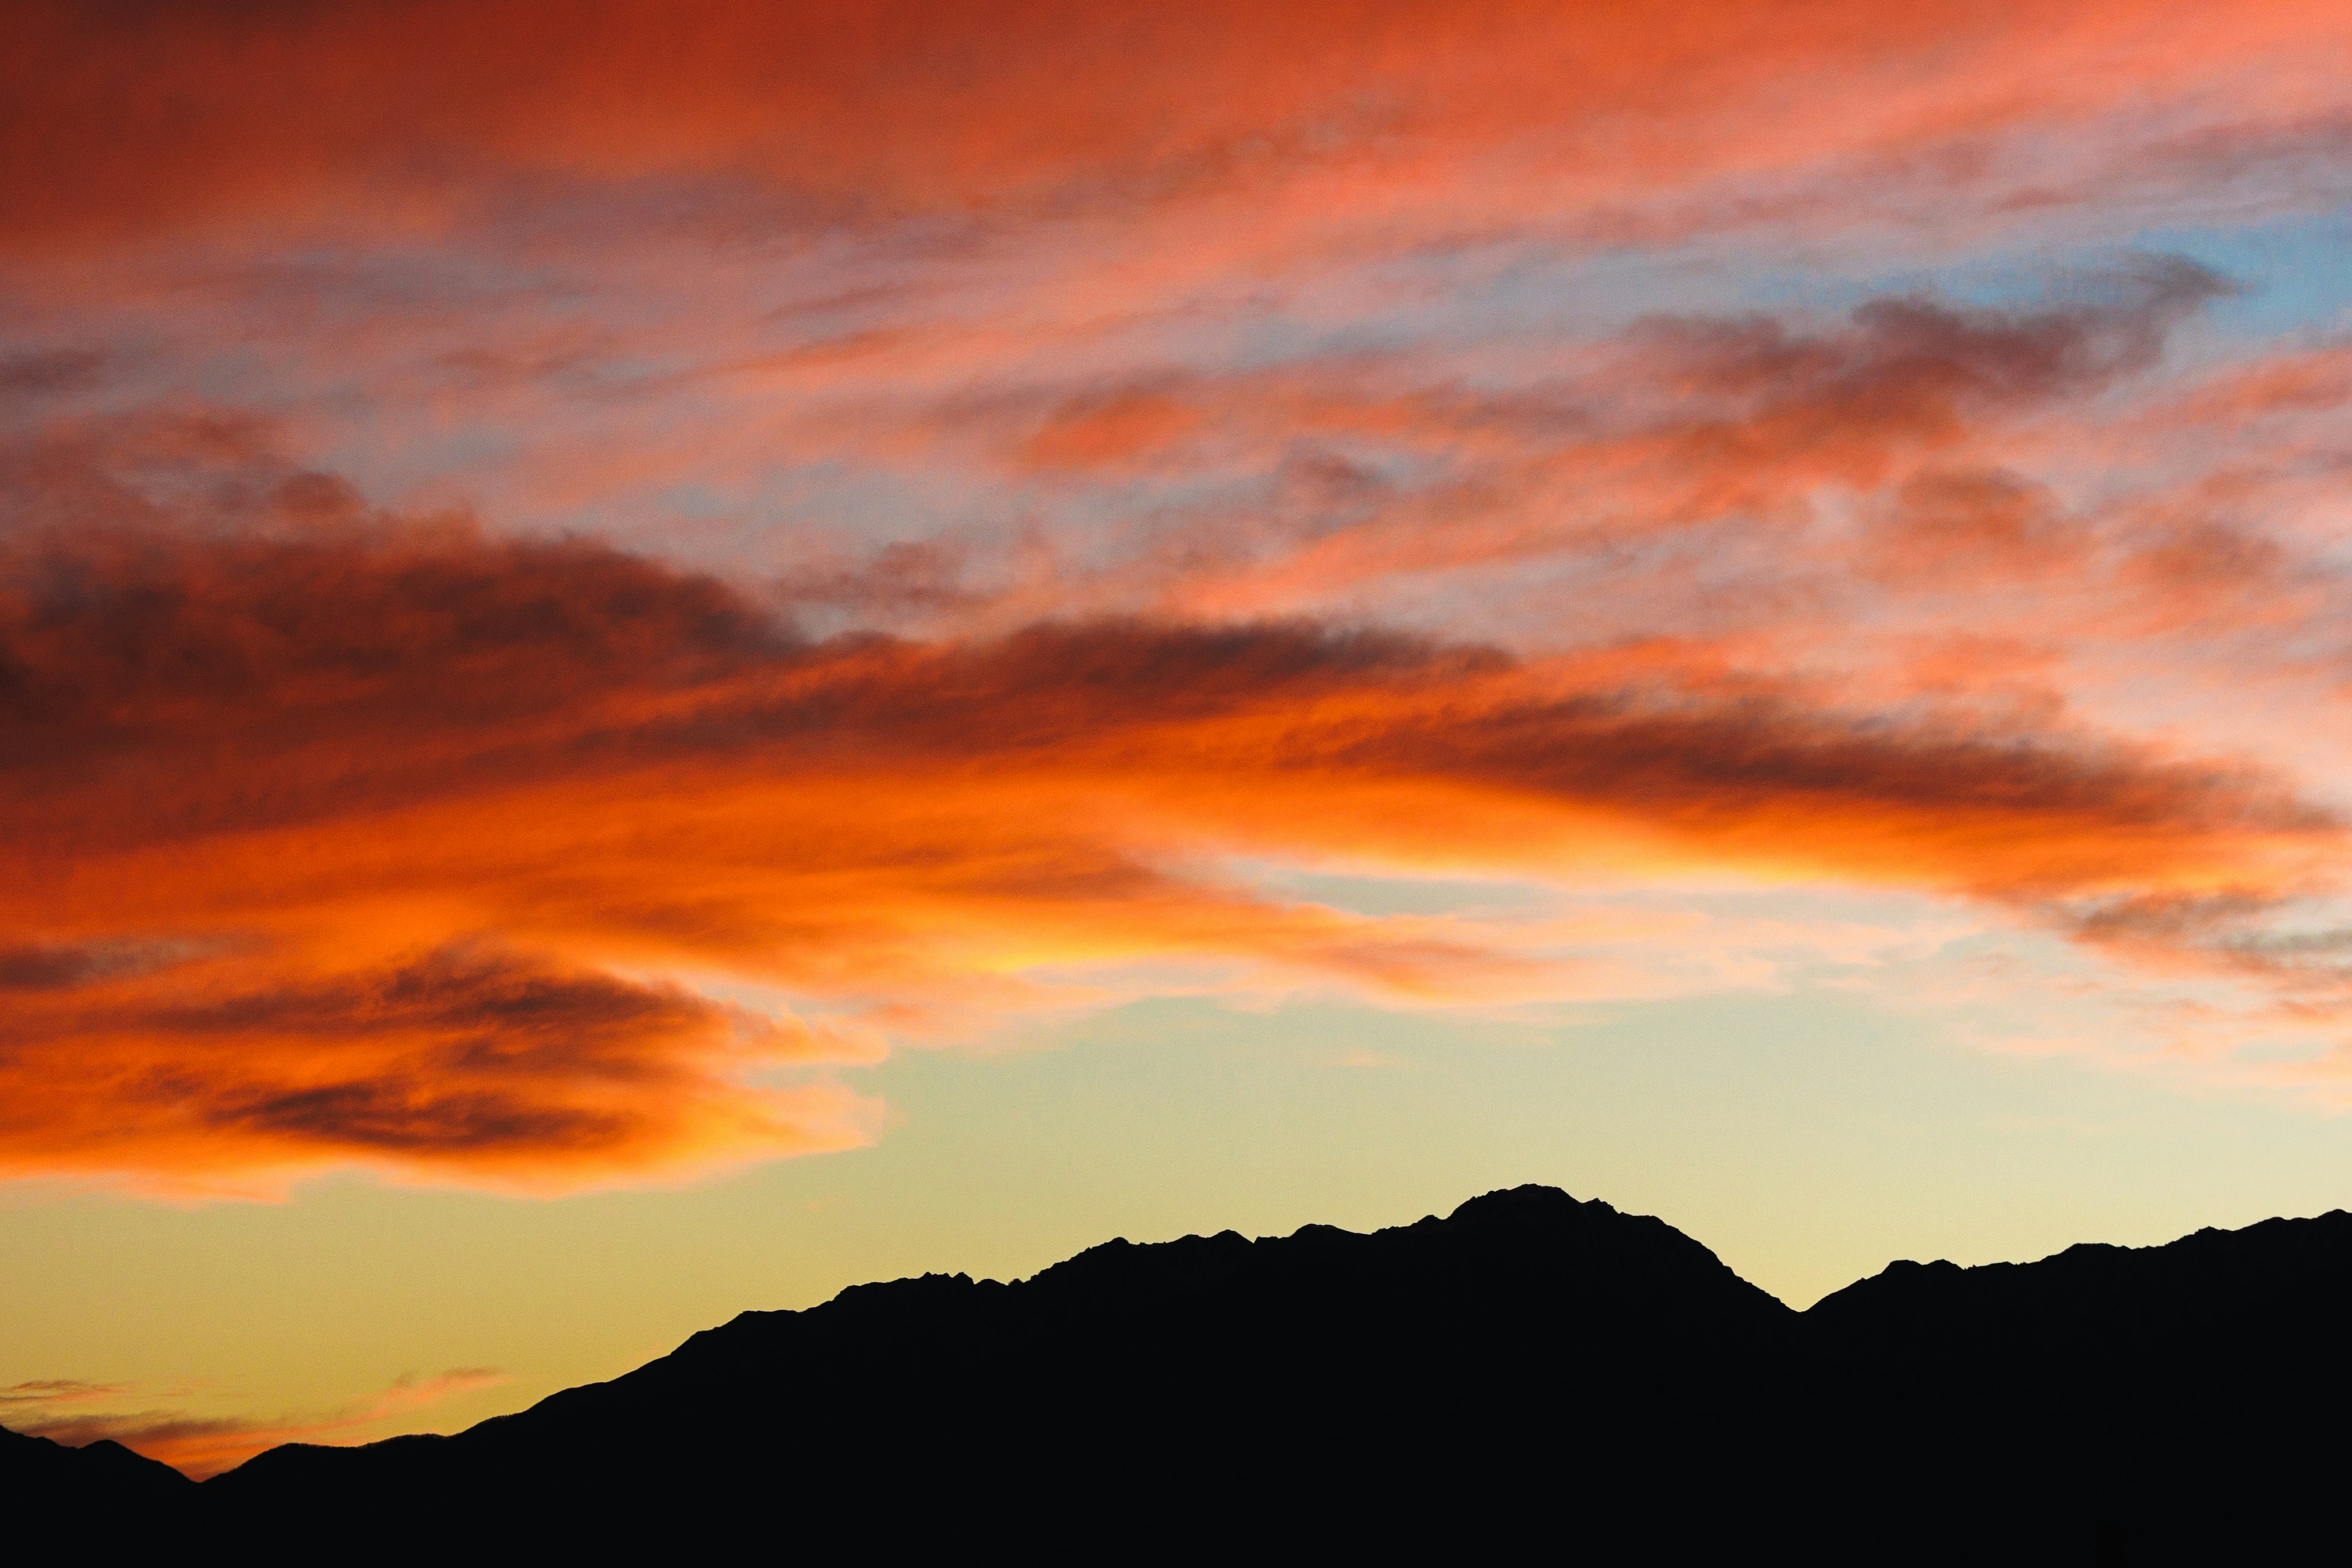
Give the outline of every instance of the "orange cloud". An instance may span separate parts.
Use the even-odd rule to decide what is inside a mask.
[[[0,888],[0,1169],[189,1192],[257,1190],[331,1165],[546,1192],[853,1143],[874,1121],[827,1066],[870,1058],[877,1028],[910,1037],[1068,1003],[1068,974],[1166,963],[1439,1000],[1543,992],[1545,963],[1454,921],[1362,915],[1276,895],[1214,869],[1232,856],[1570,878],[1606,870],[1811,879],[1933,891],[2061,922],[2131,901],[2242,898],[2257,912],[2326,881],[2342,838],[2336,818],[2250,766],[2181,759],[2079,730],[1851,710],[1799,682],[1766,682],[1644,646],[1549,658],[1316,623],[1062,622],[967,640],[803,639],[737,590],[594,543],[494,542],[455,524],[320,523],[21,531],[0,575],[0,717],[16,742],[0,765],[13,862]]]
[[[237,1190],[352,1158],[419,1173],[445,1172],[514,1187],[572,1186],[648,1169],[689,1169],[862,1142],[874,1119],[854,1096],[831,1086],[761,1089],[740,1081],[751,1072],[845,1054],[810,1027],[719,1005],[683,989],[457,947],[363,968],[313,974],[280,946],[259,959],[184,958],[130,983],[87,978],[12,988],[6,1038],[18,1050],[12,1073],[54,1103],[0,1116],[1,1159],[11,1172],[167,1169],[179,1190]]]

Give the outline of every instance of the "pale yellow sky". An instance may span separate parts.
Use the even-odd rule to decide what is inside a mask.
[[[931,1270],[1017,1277],[1116,1234],[1144,1241],[1225,1227],[1274,1235],[1313,1221],[1362,1228],[1405,1222],[1493,1187],[1536,1180],[1666,1219],[1714,1248],[1742,1274],[1798,1306],[1897,1257],[2022,1260],[2081,1240],[2151,1244],[2199,1227],[2326,1210],[2352,1189],[2352,1152],[2340,1120],[2291,1100],[2190,1093],[2065,1058],[2004,1056],[1954,1043],[1921,1019],[1816,993],[1630,1006],[1613,1021],[1549,1029],[1307,1004],[1242,1014],[1199,1003],[1150,1003],[1067,1028],[1048,1046],[1014,1054],[911,1054],[874,1075],[895,1113],[877,1147],[784,1162],[689,1188],[539,1200],[384,1189],[353,1178],[302,1189],[284,1203],[183,1206],[16,1190],[0,1206],[0,1386],[58,1378],[128,1385],[89,1409],[221,1415],[294,1426],[364,1414],[401,1379],[494,1368],[503,1379],[317,1436],[331,1442],[449,1428],[636,1365],[741,1310],[809,1306],[850,1283]]]

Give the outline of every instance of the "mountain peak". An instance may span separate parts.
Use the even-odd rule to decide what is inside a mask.
[[[1447,1217],[1450,1222],[1477,1224],[1501,1222],[1521,1224],[1532,1221],[1553,1221],[1593,1210],[1610,1215],[1617,1212],[1605,1203],[1584,1204],[1558,1187],[1529,1183],[1515,1187],[1491,1191],[1469,1199],[1456,1206]]]

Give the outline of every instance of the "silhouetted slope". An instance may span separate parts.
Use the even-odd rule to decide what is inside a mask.
[[[2095,1363],[2176,1350],[2184,1340],[2205,1341],[2251,1329],[2257,1322],[2311,1326],[2352,1306],[2352,1215],[2338,1211],[2313,1219],[2272,1219],[2235,1232],[2208,1228],[2164,1246],[2140,1248],[2082,1243],[2038,1262],[1960,1268],[1950,1263],[1900,1262],[1821,1300],[1805,1315],[1808,1326],[1847,1354],[1907,1360],[1956,1358],[1998,1364],[2020,1359]]]
[[[620,1379],[569,1391],[452,1437],[406,1437],[355,1449],[287,1446],[166,1501],[185,1525],[258,1559],[655,1549],[715,1540],[778,1556],[933,1549],[1118,1556],[1516,1552],[1668,1561],[1759,1549],[1836,1560],[2165,1561],[2280,1555],[2334,1525],[2352,1372],[2341,1325],[2352,1299],[2352,1215],[2276,1222],[2140,1250],[2085,1246],[2029,1266],[1896,1265],[1795,1315],[1665,1224],[1529,1186],[1470,1201],[1447,1218],[1360,1236],[1320,1226],[1255,1242],[1230,1232],[1150,1247],[1112,1241],[1013,1285],[940,1275],[854,1288],[808,1311],[747,1313]],[[11,1438],[0,1468],[32,1451]]]
[[[2352,1215],[2339,1211],[2308,1220],[2273,1219],[2234,1233],[2208,1229],[2160,1247],[2080,1245],[2031,1265],[1899,1264],[1820,1300],[1804,1317],[1845,1431],[1867,1428],[1896,1440],[1859,1461],[1895,1513],[1937,1500],[1969,1510],[1966,1527],[1994,1535],[2021,1521],[2062,1519],[2130,1560],[2183,1554],[2193,1545],[2225,1553],[2319,1528],[2319,1503],[2340,1492],[2352,1450],[2344,1435],[2352,1382],[2345,1334],[2352,1306]]]

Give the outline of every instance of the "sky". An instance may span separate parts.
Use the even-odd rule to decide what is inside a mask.
[[[1798,1307],[1898,1257],[1982,1262],[2335,1208],[2352,1188],[2352,93],[2342,4],[1310,1],[1267,5],[5,1],[0,172],[0,1425],[79,1442],[109,1436],[203,1476],[274,1443],[450,1429],[638,1363],[741,1310],[812,1305],[850,1283],[934,1269],[1013,1278],[1108,1237],[1395,1224],[1528,1180],[1663,1216]]]

